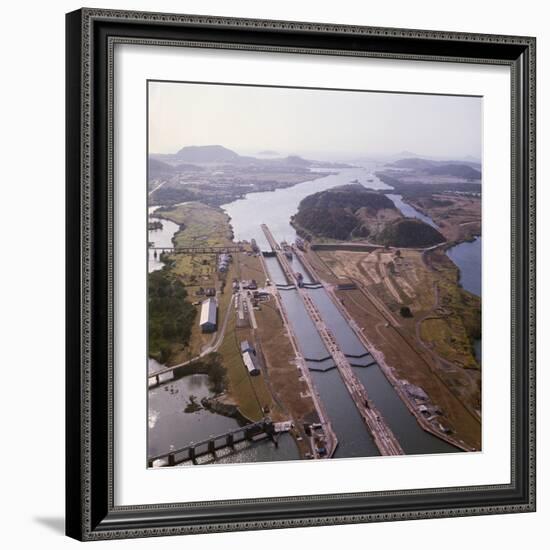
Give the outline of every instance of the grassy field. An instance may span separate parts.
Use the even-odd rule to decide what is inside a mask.
[[[222,209],[197,202],[190,202],[168,209],[160,209],[155,212],[155,216],[171,220],[183,227],[175,234],[175,243],[177,247],[227,246],[232,245],[232,232],[229,217]]]
[[[313,402],[311,398],[305,398],[300,394],[308,392],[307,384],[301,378],[294,361],[295,355],[274,300],[271,301],[263,304],[261,311],[257,313],[259,327],[258,336],[268,367],[270,382],[283,408],[294,418],[300,422],[317,420]]]
[[[268,390],[263,375],[250,376],[244,364],[240,350],[240,341],[246,339],[254,343],[250,331],[245,329],[238,329],[235,325],[235,317],[231,316],[223,343],[217,352],[222,356],[227,376],[228,388],[231,396],[242,414],[251,420],[256,421],[265,416],[264,407],[273,416],[274,403]]]
[[[245,253],[239,254],[238,271],[238,277],[243,280],[248,280],[255,279],[259,287],[264,286],[266,278],[259,258],[253,255],[249,256]]]
[[[435,349],[437,354],[449,361],[464,368],[479,369],[479,365],[474,356],[472,345],[474,339],[481,337],[481,302],[480,298],[464,290],[459,286],[457,269],[450,259],[440,250],[431,252],[428,259],[430,266],[435,272],[434,278],[438,291],[438,302],[435,316],[426,318],[421,325],[421,338]]]

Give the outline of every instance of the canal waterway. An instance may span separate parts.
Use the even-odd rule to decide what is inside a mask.
[[[281,298],[304,357],[315,360],[308,362],[313,380],[325,407],[339,441],[335,457],[375,456],[379,453],[340,375],[328,353],[296,290],[280,290]],[[261,223],[266,223],[277,241],[293,242],[296,235],[289,221],[303,198],[312,193],[356,180],[368,187],[380,189],[389,188],[364,168],[343,170],[337,177],[333,175],[289,188],[267,193],[254,193],[223,207],[231,217],[236,239],[247,240],[254,238],[262,250],[269,250],[269,246],[260,227]],[[389,412],[388,423],[397,435],[406,454],[458,452],[456,448],[429,434],[420,427],[376,364],[366,367],[353,367],[376,406]],[[308,291],[342,350],[353,364],[372,363],[372,358],[323,288]],[[274,283],[282,285],[288,283],[276,257],[265,257],[267,268]],[[307,275],[297,258],[292,259],[292,269]],[[363,356],[362,360],[351,357]]]
[[[357,366],[353,367],[355,373],[363,384],[370,398],[385,418],[387,423],[398,439],[405,453],[410,454],[457,452],[457,449],[422,429],[382,372],[378,364],[374,363],[366,367]],[[367,351],[349,324],[324,289],[308,291],[312,297],[317,307],[330,330],[334,334],[340,348],[348,357],[352,363],[357,363],[357,359],[351,359],[350,356],[364,355]]]

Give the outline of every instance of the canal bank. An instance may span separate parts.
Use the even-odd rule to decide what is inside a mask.
[[[446,254],[459,269],[459,283],[464,289],[481,298],[482,290],[482,237],[478,236],[473,241],[465,241],[447,249]],[[482,338],[474,339],[473,346],[476,359],[481,366],[482,362]]]
[[[477,236],[472,240],[460,242],[445,249],[446,254],[458,269],[460,286],[469,292],[481,298],[482,284],[482,236]],[[396,194],[386,194],[400,211],[405,216],[419,219],[438,230],[438,228],[433,219],[419,211],[409,204],[404,201],[402,195]],[[482,339],[473,339],[473,350],[477,361],[481,366],[482,358]]]

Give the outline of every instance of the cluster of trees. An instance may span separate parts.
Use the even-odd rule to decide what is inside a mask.
[[[304,198],[300,203],[299,210],[311,208],[346,208],[354,212],[363,207],[367,207],[375,211],[382,209],[391,209],[395,208],[393,202],[384,195],[368,190],[358,183],[336,187],[328,190],[315,193]]]
[[[357,215],[358,209],[365,208],[374,213],[381,209],[395,209],[393,202],[385,195],[369,191],[358,184],[342,186],[310,195],[303,199],[299,206],[298,212],[293,219],[294,224],[316,236],[341,240],[347,240],[354,237],[366,238],[370,232]]]
[[[168,204],[172,205],[188,201],[199,200],[201,197],[195,193],[184,188],[175,188],[164,186],[155,191],[155,192],[151,197],[149,204]]]
[[[355,215],[344,208],[333,207],[331,208],[323,208],[309,207],[311,208],[302,209],[296,214],[293,221],[301,227],[315,235],[323,237],[344,240],[348,239],[352,231],[356,228],[358,221]]]
[[[187,293],[182,283],[164,270],[157,270],[148,275],[148,307],[149,355],[164,363],[169,360],[175,346],[188,345],[192,327],[196,314],[196,310],[187,300]]]
[[[226,387],[226,372],[221,355],[216,352],[208,354],[204,359],[200,360],[205,364],[205,370],[209,377],[209,383],[210,389],[213,393],[218,394],[222,393]]]
[[[156,220],[154,221],[149,221],[148,224],[148,230],[161,230],[163,226],[161,221]]]
[[[434,228],[420,220],[408,218],[398,219],[386,225],[381,232],[376,235],[376,242],[387,246],[400,247],[425,247],[434,245],[445,241],[445,237],[438,231]]]

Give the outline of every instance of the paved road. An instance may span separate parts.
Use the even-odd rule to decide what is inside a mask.
[[[163,186],[166,182],[167,181],[162,181],[160,184],[148,193],[148,196],[150,196],[156,191]]]

